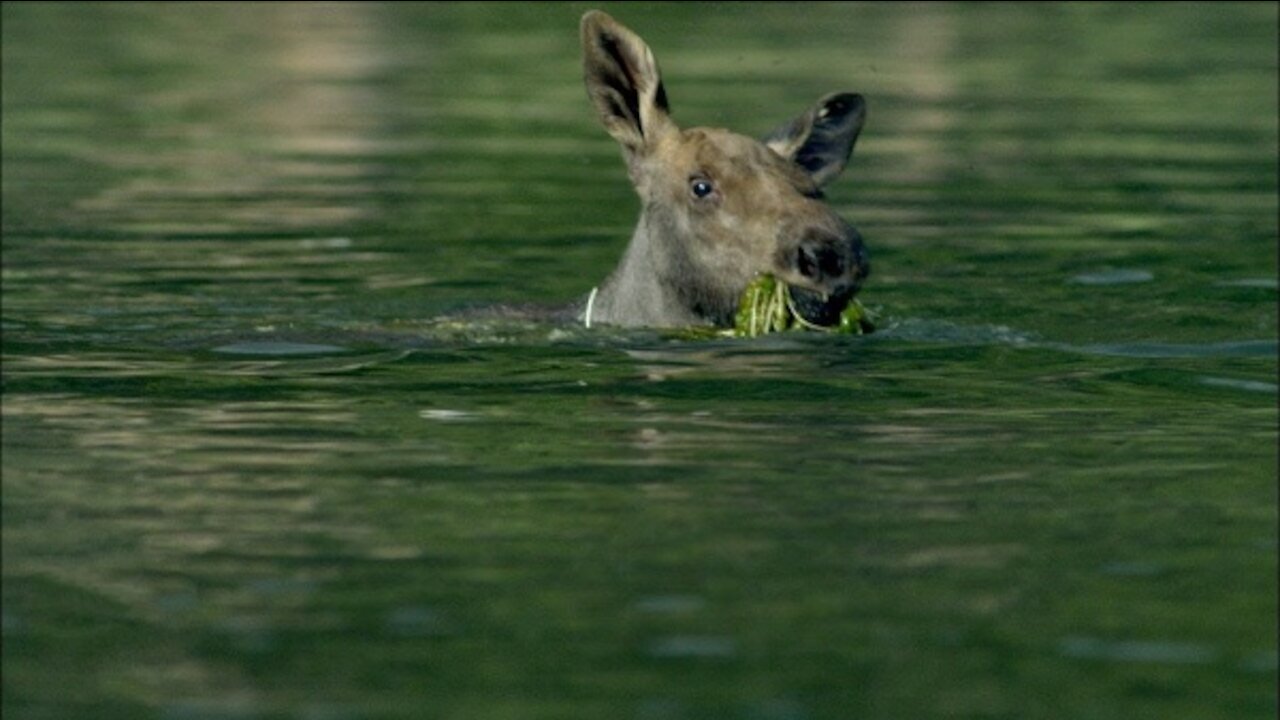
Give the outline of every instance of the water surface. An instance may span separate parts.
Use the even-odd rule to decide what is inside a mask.
[[[871,114],[850,168],[827,195],[866,238],[875,267],[862,299],[881,314],[881,332],[860,338],[797,335],[705,341],[498,317],[447,319],[500,304],[563,304],[584,296],[616,263],[638,211],[617,150],[594,119],[581,86],[576,21],[587,5],[99,5],[3,5],[3,713],[12,718],[752,718],[1273,718],[1276,711],[1277,435],[1277,18],[1275,5],[620,5],[611,10],[655,47],[677,121],[763,133],[832,89],[863,92]]]

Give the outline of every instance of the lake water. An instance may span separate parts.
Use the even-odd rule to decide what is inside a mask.
[[[557,304],[582,298],[616,263],[639,210],[616,147],[597,124],[582,87],[576,22],[588,5],[3,4],[3,712],[6,719],[520,719],[1274,718],[1277,705],[1277,5],[1101,5],[621,5],[610,10],[655,48],[677,122],[763,133],[830,90],[863,92],[870,116],[849,171],[828,189],[829,201],[864,233],[875,267],[861,298],[880,314],[880,332],[861,338],[792,334],[753,340],[705,340],[505,319],[443,320],[495,304]]]

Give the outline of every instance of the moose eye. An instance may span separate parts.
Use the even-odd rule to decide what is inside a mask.
[[[700,199],[708,196],[714,191],[714,187],[711,182],[705,179],[697,178],[690,181],[690,188],[692,193],[695,197]]]

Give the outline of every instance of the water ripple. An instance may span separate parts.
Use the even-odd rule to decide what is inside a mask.
[[[247,341],[222,345],[211,350],[216,353],[233,355],[286,356],[335,354],[349,352],[349,348],[333,345],[276,341]]]
[[[1064,638],[1058,647],[1062,655],[1072,658],[1124,662],[1140,662],[1170,664],[1207,664],[1217,659],[1218,653],[1213,649],[1202,644],[1158,641],[1109,641],[1091,637],[1077,637]]]
[[[1145,283],[1154,280],[1154,275],[1150,271],[1138,269],[1115,269],[1089,273],[1085,273],[1074,276],[1067,281],[1073,284],[1096,286],[1102,286]]]
[[[1137,358],[1193,358],[1216,357],[1275,357],[1280,348],[1276,340],[1248,340],[1198,344],[1147,342],[1104,344],[1077,346],[1062,344],[1053,346],[1060,349],[1079,352],[1089,355]]]

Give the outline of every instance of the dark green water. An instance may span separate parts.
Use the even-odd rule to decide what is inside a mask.
[[[441,324],[440,316],[499,303],[564,303],[587,293],[615,264],[638,211],[617,151],[593,117],[580,82],[576,22],[588,5],[3,5],[3,713],[6,718],[578,719],[1273,718],[1277,710],[1277,5],[637,5],[611,9],[655,47],[677,121],[762,133],[832,89],[865,93],[871,114],[852,166],[828,196],[866,236],[875,267],[862,298],[881,313],[882,331],[865,339],[800,336],[713,342],[510,321]]]

